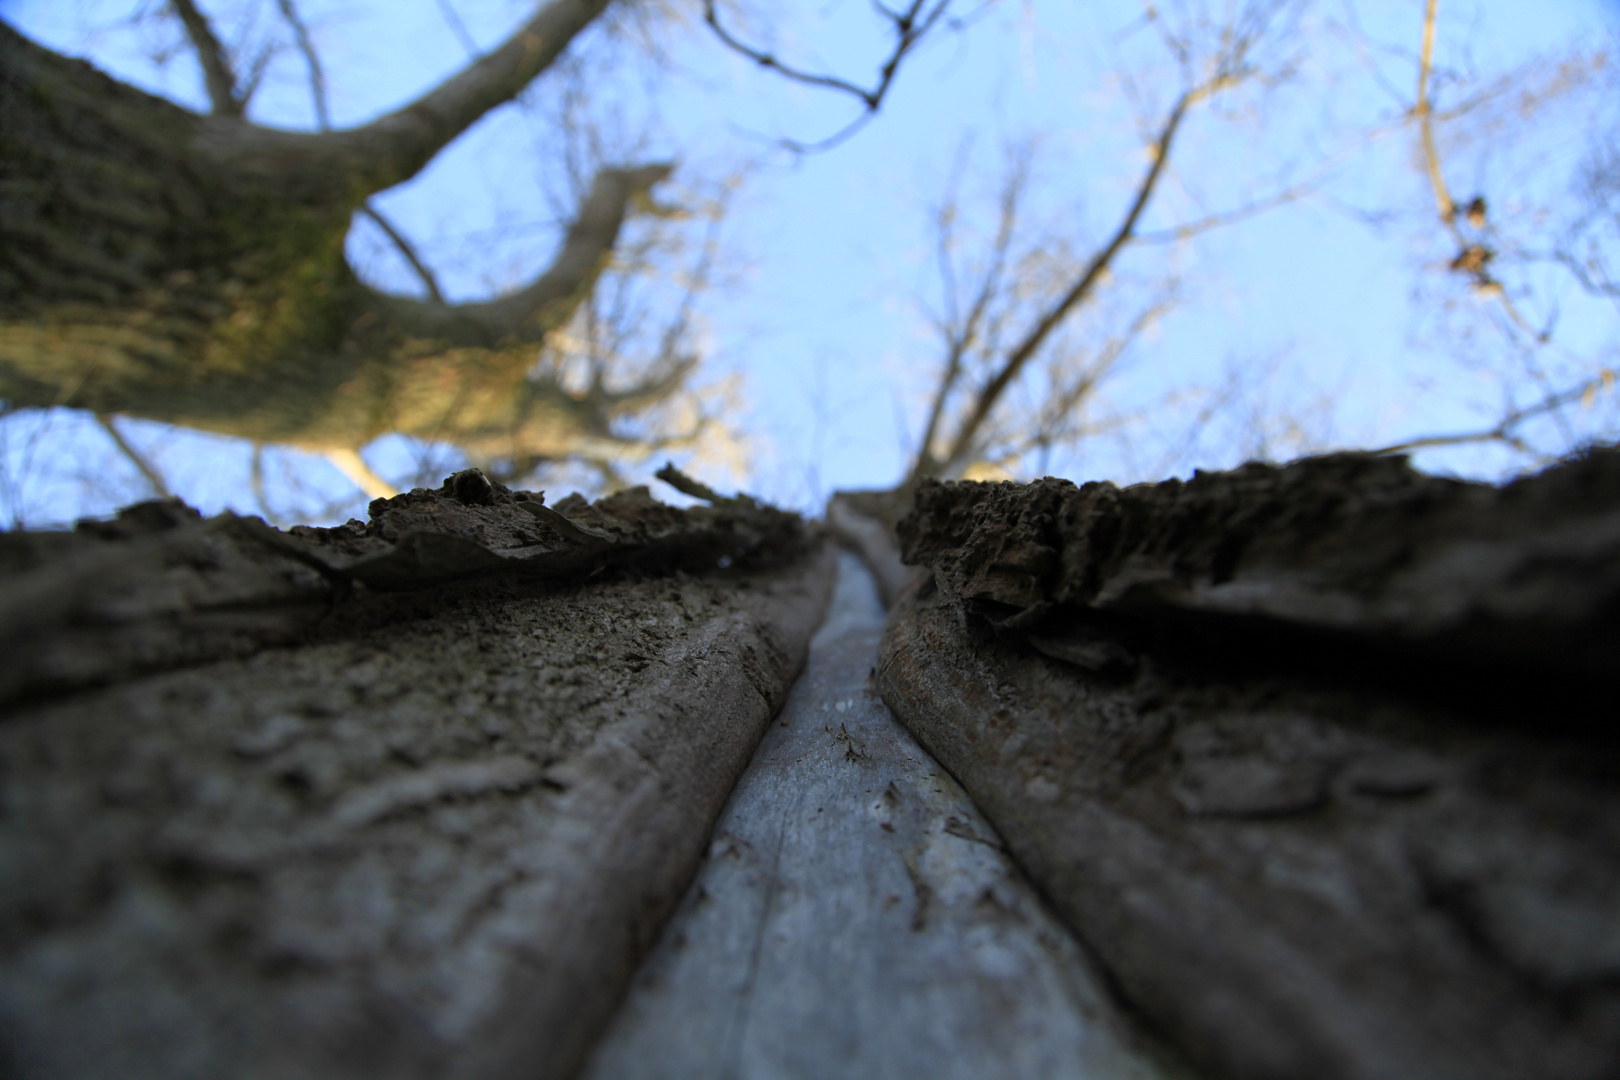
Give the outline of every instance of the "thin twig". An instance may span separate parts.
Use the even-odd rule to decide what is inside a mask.
[[[159,470],[127,440],[114,424],[110,415],[97,412],[95,417],[99,425],[125,456],[140,472],[159,498],[169,498],[171,493]]]
[[[310,88],[319,129],[324,132],[332,129],[324,70],[310,34],[296,7],[295,0],[277,0],[278,9],[292,31],[299,50],[305,59],[309,74]],[[360,211],[372,220],[394,244],[422,281],[434,302],[444,305],[446,301],[437,281],[414,247],[395,226],[368,202],[361,204]]]
[[[980,326],[994,298],[1000,293],[1002,279],[1018,219],[1019,205],[1028,176],[1028,154],[1020,158],[1002,190],[996,236],[992,246],[991,258],[965,319],[954,317],[958,310],[950,252],[954,197],[940,213],[938,245],[949,320],[945,329],[947,337],[947,358],[925,427],[917,456],[914,474],[920,476],[930,473],[936,464],[933,458],[933,444],[949,398],[963,370],[963,360],[979,335]]]
[[[1457,207],[1447,188],[1434,136],[1432,107],[1430,95],[1438,0],[1427,0],[1420,53],[1417,94],[1412,113],[1418,120],[1425,164],[1440,219],[1454,240],[1458,253],[1451,265],[1452,269],[1472,276],[1476,288],[1483,294],[1494,296],[1511,322],[1535,341],[1539,337],[1519,311],[1503,287],[1490,274],[1486,267],[1494,252],[1465,238],[1457,221]]]
[[[1414,450],[1486,442],[1502,442],[1523,453],[1536,454],[1513,430],[1521,424],[1531,419],[1554,412],[1576,401],[1595,396],[1598,389],[1612,387],[1613,373],[1606,372],[1599,379],[1584,382],[1576,387],[1547,397],[1533,405],[1511,411],[1492,427],[1469,432],[1419,437],[1370,451],[1374,454],[1385,455],[1409,452]]]
[[[360,206],[360,212],[372,220],[388,237],[417,274],[429,293],[432,300],[439,304],[447,304],[446,300],[434,275],[422,260],[414,247],[392,223],[368,201]]]
[[[893,11],[879,3],[873,6],[892,23],[895,36],[894,48],[879,70],[875,84],[866,88],[838,76],[808,71],[783,62],[772,53],[743,42],[720,22],[715,0],[704,0],[704,20],[722,44],[759,66],[776,72],[789,80],[850,95],[864,104],[864,112],[851,123],[829,138],[813,143],[782,140],[784,146],[796,152],[805,153],[828,149],[849,137],[875,114],[893,83],[903,59],[942,19],[953,0],[939,0],[930,9],[925,0],[914,0],[902,11]]]

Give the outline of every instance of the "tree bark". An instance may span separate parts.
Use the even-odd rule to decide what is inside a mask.
[[[281,533],[243,518],[203,520],[171,503],[150,503],[77,534],[6,534],[0,547],[0,690],[9,701],[0,734],[0,1062],[8,1076],[563,1077],[575,1070],[697,863],[709,827],[799,667],[831,586],[827,552],[794,517],[755,506],[674,511],[635,491],[589,506],[574,498],[551,510],[466,471],[440,489],[374,502],[370,524]]]
[[[352,215],[375,192],[407,179],[485,111],[511,98],[604,9],[607,0],[554,0],[508,42],[413,104],[358,129],[311,134],[265,130],[233,115],[198,116],[33,44],[0,23],[0,396],[17,406],[79,406],[101,414],[125,413],[261,441],[349,451],[390,430],[455,443],[486,459],[562,457],[584,444],[612,445],[612,406],[529,376],[538,342],[572,313],[606,263],[631,204],[670,171],[664,164],[601,171],[552,266],[525,287],[489,302],[451,305],[382,294],[358,281],[342,251]]]
[[[1620,755],[1611,719],[1620,638],[1620,454],[1605,450],[1500,489],[1420,476],[1399,460],[1345,455],[1118,490],[1109,484],[923,484],[901,533],[906,559],[933,567],[933,584],[901,601],[881,647],[877,685],[898,716],[955,776],[1130,998],[1208,1070],[1228,1077],[1602,1077],[1620,1070]]]
[[[813,640],[809,663],[729,799],[699,872],[590,1062],[587,1080],[685,1080],[696,1077],[922,1077],[949,1080],[990,1077],[1167,1080],[1184,1076],[1120,1009],[1098,970],[1025,879],[967,796],[898,724],[874,691],[869,674],[886,612],[856,557],[844,554],[828,619]]]

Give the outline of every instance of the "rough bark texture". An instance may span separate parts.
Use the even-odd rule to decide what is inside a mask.
[[[480,457],[526,461],[613,446],[613,418],[658,387],[578,394],[531,375],[537,343],[576,309],[611,253],[630,205],[670,171],[665,165],[603,170],[583,203],[552,267],[525,287],[489,302],[449,305],[382,294],[360,283],[343,256],[351,216],[371,194],[408,179],[483,112],[512,97],[604,9],[606,0],[552,0],[514,38],[413,104],[361,128],[320,134],[274,132],[232,115],[198,116],[33,44],[0,22],[0,397],[19,406],[75,406],[101,413],[126,413],[236,436],[321,449],[354,449],[391,430],[461,445]],[[657,372],[656,385],[686,372]]]
[[[934,566],[936,586],[901,602],[882,644],[878,681],[886,702],[968,790],[1020,860],[1137,1004],[1206,1068],[1230,1077],[1605,1077],[1620,1071],[1620,757],[1613,725],[1620,548],[1620,455],[1604,451],[1501,489],[1418,476],[1399,461],[1346,455],[1119,490],[1108,484],[923,485],[902,534],[907,558]]]
[[[829,555],[785,515],[743,506],[676,512],[635,493],[589,507],[564,499],[561,525],[469,470],[442,489],[374,503],[371,525],[281,534],[240,518],[198,522],[171,505],[152,504],[78,535],[7,537],[5,688],[12,700],[0,730],[0,1072],[27,1077],[565,1077],[576,1067],[696,865],[709,827],[799,667],[831,586]],[[434,527],[453,559],[475,550],[504,565],[459,565],[448,582],[422,539]]]
[[[596,1080],[719,1080],[834,1077],[1156,1080],[1183,1075],[1149,1052],[1080,947],[1031,888],[966,795],[893,719],[868,678],[885,615],[871,579],[853,555],[844,554],[829,618],[813,641],[809,664],[729,800],[697,876],[594,1055],[587,1076]]]

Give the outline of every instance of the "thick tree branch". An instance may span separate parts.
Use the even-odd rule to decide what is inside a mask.
[[[389,159],[383,174],[372,179],[373,192],[400,182],[420,170],[439,150],[492,109],[512,99],[563,52],[572,39],[604,11],[612,0],[552,0],[508,40],[411,104],[353,132],[332,136]]]
[[[980,392],[958,430],[950,450],[940,468],[940,475],[949,476],[966,465],[974,450],[980,430],[1003,394],[1066,316],[1088,296],[1110,266],[1114,258],[1131,238],[1137,223],[1151,198],[1167,161],[1174,138],[1187,111],[1198,99],[1208,93],[1208,89],[1195,89],[1182,94],[1172,109],[1151,149],[1152,161],[1122,221],[1109,241],[1099,250],[1063,297],[1042,316],[1026,336],[1008,354],[1001,367]]]
[[[326,459],[370,498],[390,498],[398,494],[398,489],[377,474],[364,460],[356,450],[333,449],[325,452]]]
[[[311,95],[319,129],[323,132],[330,130],[330,115],[324,70],[312,38],[293,0],[277,0],[280,13],[293,32],[299,50],[305,60],[308,69]],[[393,243],[416,273],[435,302],[443,304],[445,300],[436,279],[413,246],[389,220],[367,201],[358,211],[371,219]]]
[[[222,44],[212,30],[207,19],[191,0],[171,0],[173,9],[180,19],[196,52],[205,77],[205,84],[214,115],[238,117],[243,113],[244,101],[237,88],[235,79]]]
[[[460,316],[471,318],[497,336],[537,337],[565,322],[583,300],[612,253],[631,202],[673,171],[670,164],[656,164],[630,169],[605,169],[598,173],[558,255],[550,267],[526,287],[491,301],[457,306],[451,310]]]
[[[246,177],[274,178],[281,190],[309,200],[358,199],[410,179],[446,145],[492,109],[512,99],[560,56],[572,39],[602,13],[613,0],[553,0],[502,44],[409,104],[362,127],[316,134],[283,132],[246,125],[216,125],[206,133],[200,148],[222,165]]]

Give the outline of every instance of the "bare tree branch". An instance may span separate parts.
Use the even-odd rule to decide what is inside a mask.
[[[912,0],[903,11],[892,10],[881,3],[872,6],[890,22],[895,38],[893,49],[879,69],[875,84],[864,87],[838,76],[806,70],[784,62],[772,53],[745,43],[721,24],[715,0],[704,0],[704,21],[726,47],[758,65],[802,84],[836,91],[856,98],[865,106],[861,115],[829,138],[811,143],[783,140],[785,146],[797,152],[815,152],[837,145],[856,131],[878,111],[897,74],[903,59],[944,17],[953,0],[939,0],[930,7],[925,0]]]
[[[1592,402],[1600,391],[1612,391],[1615,380],[1614,372],[1606,370],[1596,379],[1588,380],[1573,388],[1550,395],[1530,406],[1509,411],[1493,426],[1469,432],[1418,437],[1370,451],[1375,454],[1389,454],[1404,453],[1422,449],[1490,442],[1500,442],[1526,454],[1550,461],[1556,456],[1536,452],[1516,434],[1515,429],[1529,420],[1556,412],[1577,401]]]
[[[1534,340],[1541,337],[1527,322],[1500,283],[1491,275],[1488,266],[1496,254],[1489,246],[1465,236],[1458,222],[1458,208],[1447,187],[1434,136],[1433,114],[1430,95],[1438,0],[1427,0],[1420,53],[1417,94],[1412,113],[1418,120],[1425,165],[1441,222],[1450,233],[1459,251],[1448,268],[1472,278],[1475,290],[1482,295],[1493,296],[1514,325]],[[1477,229],[1484,228],[1486,211],[1483,198],[1476,197],[1465,211],[1468,221]]]
[[[207,131],[198,148],[241,176],[273,178],[282,192],[300,198],[329,199],[334,190],[347,190],[363,197],[410,179],[445,146],[490,110],[510,100],[559,57],[570,42],[608,7],[612,0],[551,0],[503,43],[412,102],[362,127],[314,134],[278,131],[249,125],[217,126]]]
[[[992,302],[1001,289],[1002,280],[1016,227],[1020,202],[1028,179],[1028,152],[1015,161],[1014,170],[1003,186],[1000,200],[997,231],[992,244],[990,260],[966,316],[959,316],[951,252],[956,211],[955,198],[950,196],[938,215],[937,242],[947,310],[946,323],[943,327],[947,341],[946,363],[922,435],[915,472],[919,475],[930,473],[937,465],[933,457],[933,447],[946,405],[962,373],[965,357],[980,335],[981,325]]]
[[[244,101],[238,92],[235,78],[223,47],[206,18],[192,0],[171,0],[172,7],[182,22],[204,72],[206,88],[214,115],[238,117],[243,113]]]
[[[460,316],[472,318],[499,335],[528,336],[562,324],[584,298],[611,255],[631,202],[672,173],[671,164],[658,164],[629,169],[606,169],[599,171],[554,263],[529,285],[494,300],[457,306],[449,310]]]
[[[426,265],[415,248],[392,223],[368,201],[360,207],[359,211],[375,223],[393,243],[424,284],[433,302],[442,305],[447,303],[434,274]]]
[[[159,498],[168,498],[171,493],[160,471],[123,436],[114,423],[110,415],[97,413],[95,417],[99,425],[124,455],[139,471]]]
[[[356,450],[333,449],[323,452],[326,459],[370,498],[390,498],[399,493],[395,487],[372,470]]]
[[[298,47],[308,68],[312,99],[319,129],[324,132],[330,129],[330,113],[323,67],[311,36],[296,7],[295,0],[277,0],[279,12],[292,30]],[[393,243],[416,273],[436,303],[442,304],[446,302],[436,279],[414,248],[397,228],[368,201],[360,207],[360,212],[370,218]]]
[[[1434,138],[1429,89],[1431,78],[1438,0],[1427,0],[1423,28],[1416,101],[1412,112],[1418,117],[1425,162],[1440,219],[1461,239],[1455,228],[1455,205],[1445,183]]]
[[[1064,318],[1087,297],[1129,239],[1154,192],[1168,158],[1174,137],[1188,109],[1214,87],[1199,87],[1180,95],[1150,149],[1152,162],[1118,228],[1058,302],[1048,309],[1019,343],[1008,354],[997,373],[984,385],[959,427],[950,450],[940,466],[940,475],[950,476],[965,465],[972,454],[981,428],[1003,394]]]
[[[296,44],[308,67],[312,98],[317,118],[318,128],[324,132],[331,128],[324,70],[306,25],[301,18],[293,0],[277,0],[279,11],[293,32]]]

